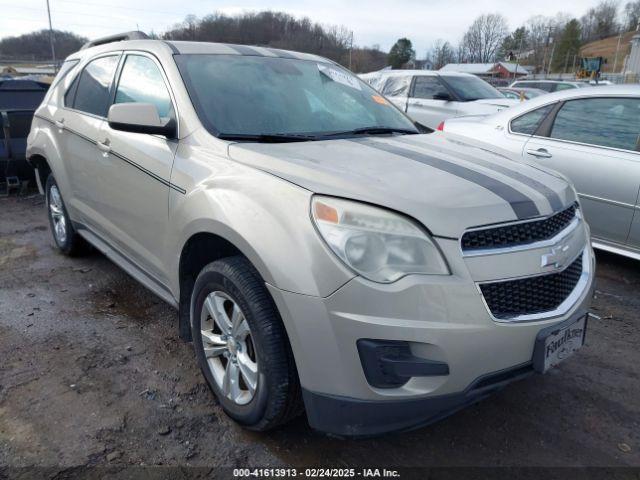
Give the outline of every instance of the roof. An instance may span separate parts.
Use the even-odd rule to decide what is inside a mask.
[[[334,62],[318,55],[259,46],[251,46],[235,44],[183,41],[170,41],[150,39],[136,39],[132,40],[118,40],[84,48],[68,57],[70,59],[84,57],[88,55],[116,50],[137,49],[155,52],[161,50],[168,51],[173,54],[203,54],[236,55],[269,57],[290,58],[334,64]]]
[[[529,72],[524,66],[506,62],[499,62],[495,63],[451,63],[444,66],[439,71],[468,73],[478,75],[488,75],[494,73],[496,68],[500,65],[510,73],[528,74]]]
[[[529,70],[524,66],[518,64],[507,62],[498,62],[495,66],[499,65],[506,69],[509,73],[524,74],[528,74]]]
[[[430,70],[414,69],[402,69],[398,70],[382,70],[375,72],[369,72],[381,76],[424,76],[441,76],[442,74],[456,76],[466,76],[469,74],[458,72],[446,72]],[[362,74],[365,75],[370,75],[368,74]]]
[[[439,71],[467,73],[472,74],[489,74],[496,64],[494,63],[451,63],[442,67]]]
[[[630,96],[640,98],[640,85],[636,84],[630,84],[626,85],[604,86],[589,86],[584,88],[574,89],[568,89],[539,96],[516,105],[485,118],[489,121],[498,118],[511,118],[545,105],[554,103],[560,100],[567,100],[575,98],[592,97],[602,97],[614,95],[619,96]]]

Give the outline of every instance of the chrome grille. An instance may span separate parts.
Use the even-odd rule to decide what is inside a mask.
[[[509,225],[494,227],[466,232],[461,240],[463,251],[476,251],[486,249],[504,248],[530,244],[552,238],[569,225],[576,215],[577,205],[574,205],[552,216],[545,219]]]
[[[497,319],[508,319],[523,315],[539,314],[552,311],[559,307],[574,290],[581,276],[583,269],[582,254],[562,272],[508,281],[480,284],[479,286],[486,303],[493,316]]]

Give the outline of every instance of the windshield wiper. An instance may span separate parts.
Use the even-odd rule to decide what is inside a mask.
[[[266,143],[300,142],[317,140],[317,137],[309,135],[299,134],[287,134],[283,133],[263,134],[236,134],[233,133],[229,134],[221,134],[217,137],[224,140],[233,140]]]
[[[420,132],[410,129],[389,127],[379,126],[372,126],[370,127],[364,127],[345,131],[335,132],[330,133],[322,135],[322,137],[346,136],[353,135],[377,135],[397,133],[408,134],[416,134]]]

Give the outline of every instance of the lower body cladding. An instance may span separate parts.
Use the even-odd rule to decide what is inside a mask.
[[[366,436],[419,427],[433,422],[485,397],[509,383],[546,368],[540,356],[546,353],[545,338],[560,328],[585,321],[593,288],[594,258],[588,243],[582,253],[585,275],[572,293],[572,305],[560,314],[556,310],[552,317],[520,322],[498,321],[489,311],[476,282],[471,279],[462,259],[451,266],[452,276],[427,276],[411,275],[391,284],[378,284],[356,277],[325,299],[283,291],[269,286],[287,329],[296,361],[309,423],[315,429],[336,435]]]

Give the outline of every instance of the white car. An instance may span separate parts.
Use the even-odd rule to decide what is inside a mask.
[[[437,128],[440,123],[447,119],[464,115],[491,114],[517,104],[519,100],[508,99],[494,87],[474,75],[464,73],[427,71],[423,70],[390,70],[380,72],[378,77],[366,78],[368,82],[401,109],[407,113],[413,120],[431,128]]]
[[[510,88],[533,88],[546,91],[547,92],[554,92],[558,91],[576,89],[588,87],[590,85],[586,82],[572,81],[548,80],[520,80],[513,82],[510,86]]]
[[[573,89],[546,95],[528,101],[519,106],[492,116],[460,118],[446,121],[441,130],[489,143],[492,149],[500,148],[563,173],[573,181],[579,194],[585,216],[591,227],[594,247],[635,258],[640,260],[640,222],[638,193],[640,189],[640,86],[627,85]]]

